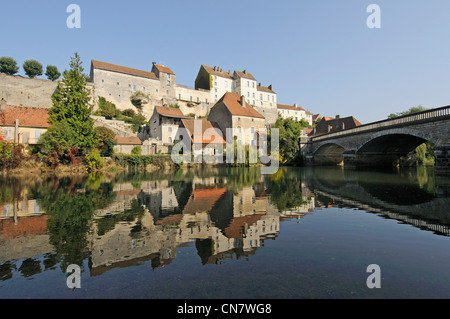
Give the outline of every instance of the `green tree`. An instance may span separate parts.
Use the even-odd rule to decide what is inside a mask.
[[[104,127],[97,127],[95,128],[96,132],[96,137],[98,145],[98,147],[100,151],[102,156],[105,156],[112,157],[114,153],[114,145],[116,145],[117,144],[115,140],[115,134],[111,129]]]
[[[35,60],[28,60],[24,62],[23,67],[24,70],[26,75],[30,78],[34,78],[43,74],[43,69],[42,64]]]
[[[49,80],[54,81],[58,79],[61,75],[61,74],[58,70],[56,66],[52,65],[47,65],[45,74]]]
[[[306,127],[309,127],[309,124],[305,120],[300,121],[296,121],[291,118],[284,119],[280,115],[272,128],[279,128],[279,140],[280,162],[283,163],[291,163],[297,160],[298,154],[299,156],[300,146],[299,141],[302,130]]]
[[[74,158],[78,152],[77,135],[70,125],[65,121],[54,123],[42,136],[39,141],[40,143],[40,153],[46,163],[50,166],[54,167],[61,163],[62,164],[68,164],[73,162]]]
[[[149,96],[140,91],[136,91],[130,96],[130,100],[133,105],[139,110],[141,110],[143,106],[143,104],[147,104],[149,101]]]
[[[83,73],[82,63],[79,56],[77,52],[71,59],[70,69],[63,72],[63,78],[58,84],[56,91],[52,98],[52,106],[49,111],[49,122],[52,124],[66,122],[76,135],[76,145],[84,156],[90,149],[96,146],[96,136],[93,119],[90,117],[92,112],[93,107],[90,102],[91,98],[91,92],[86,85],[86,78]]]
[[[17,62],[11,57],[5,57],[5,56],[0,58],[0,73],[4,73],[9,75],[13,75],[17,73],[19,69],[18,65],[17,67]]]
[[[401,112],[396,113],[392,113],[389,115],[388,116],[389,119],[393,119],[397,117],[409,115],[425,111],[428,109],[424,107],[421,105],[417,105],[419,106],[409,108],[408,110]]]
[[[108,101],[103,97],[99,97],[98,102],[98,107],[99,107],[96,113],[98,115],[103,116],[108,119],[111,119],[115,117],[117,113],[116,105],[112,102]]]

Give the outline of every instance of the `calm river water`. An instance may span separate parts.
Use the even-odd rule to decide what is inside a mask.
[[[259,168],[207,169],[149,173],[123,173],[113,176],[94,175],[74,178],[0,179],[0,298],[209,298],[279,298],[283,299],[312,298],[450,298],[450,178],[435,176],[432,170],[423,168],[389,171],[349,171],[336,168],[283,168],[273,175],[261,175]],[[368,270],[368,265],[378,265],[378,270]],[[80,270],[79,277],[70,267]]]

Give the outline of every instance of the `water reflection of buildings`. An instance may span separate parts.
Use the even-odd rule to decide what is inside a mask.
[[[251,256],[267,240],[276,238],[280,227],[279,222],[287,218],[299,218],[312,208],[307,205],[291,210],[280,212],[270,203],[263,180],[246,187],[227,185],[226,177],[194,178],[188,181],[178,182],[171,182],[164,180],[114,184],[114,196],[106,208],[96,210],[88,237],[88,249],[91,255],[89,264],[92,276],[98,275],[113,268],[130,266],[150,262],[153,269],[168,264],[177,256],[177,249],[192,243],[202,264],[219,264],[231,259],[238,259]],[[50,235],[48,231],[48,216],[41,210],[38,200],[28,199],[0,205],[0,264],[11,261],[30,260],[36,263],[39,255],[52,255],[56,249],[50,244]]]
[[[11,260],[18,260],[24,258],[28,258],[45,253],[51,252],[53,248],[49,241],[49,237],[47,231],[47,223],[48,217],[41,209],[37,200],[33,199],[25,199],[23,200],[18,200],[13,203],[4,203],[0,205],[0,263]]]
[[[99,222],[109,210],[119,212],[134,200],[138,200],[145,208],[143,215],[131,221],[116,223],[113,229],[98,237],[98,229],[93,229],[91,253],[92,275],[96,275],[115,267],[123,267],[151,260],[152,267],[158,267],[170,263],[176,256],[178,247],[194,242],[198,254],[203,264],[214,263],[222,263],[229,258],[239,258],[253,254],[257,248],[262,245],[264,240],[276,237],[279,230],[280,214],[270,203],[267,196],[263,193],[262,184],[233,191],[219,185],[216,178],[191,181],[178,186],[177,192],[167,182],[149,183],[142,183],[139,191],[133,190],[133,185],[121,184],[117,190],[118,196],[116,200],[126,204],[114,203],[106,209],[101,211],[97,215]],[[94,223],[94,228],[98,227],[98,223]]]

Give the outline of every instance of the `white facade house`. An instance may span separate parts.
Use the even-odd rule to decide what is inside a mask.
[[[287,118],[291,118],[296,121],[301,121],[302,119],[309,123],[309,125],[312,125],[313,121],[312,120],[312,113],[295,104],[293,106],[289,105],[279,104],[277,106],[278,112],[282,118],[287,119]]]
[[[236,93],[240,96],[244,96],[248,104],[256,108],[258,112],[264,116],[267,124],[276,122],[277,116],[277,94],[273,90],[271,85],[266,87],[257,82],[254,76],[246,70],[240,71],[225,71],[219,67],[210,67],[202,64],[196,80],[196,89],[201,89],[209,91],[211,96],[211,100],[214,104],[221,99],[226,92]]]

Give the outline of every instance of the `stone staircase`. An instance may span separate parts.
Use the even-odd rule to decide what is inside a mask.
[[[96,116],[92,115],[91,118],[93,118],[94,122],[94,127],[100,127],[102,126],[112,130],[118,137],[126,137],[137,136],[137,133],[133,132],[132,127],[132,125],[123,121],[115,120],[109,120],[104,117],[100,116]]]

